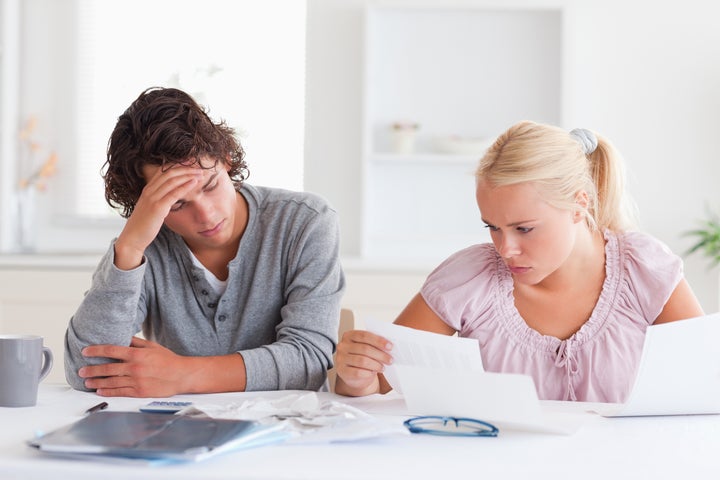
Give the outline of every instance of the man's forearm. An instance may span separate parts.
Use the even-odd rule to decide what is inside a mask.
[[[228,355],[200,357],[185,357],[186,364],[183,368],[186,375],[182,391],[188,393],[211,393],[241,391],[246,391],[246,372],[244,360],[241,354],[234,353]]]

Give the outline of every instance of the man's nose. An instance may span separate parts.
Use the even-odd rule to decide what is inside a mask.
[[[212,215],[214,211],[213,203],[206,200],[197,200],[195,203],[195,209],[194,214],[195,220],[199,223],[204,223],[212,219]]]

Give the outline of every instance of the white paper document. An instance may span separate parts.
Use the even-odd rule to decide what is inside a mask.
[[[607,416],[636,416],[698,414],[720,414],[720,312],[711,315],[664,324],[648,326],[641,359],[634,386],[626,404],[598,408],[598,413]]]
[[[409,413],[415,415],[436,415],[474,418],[490,422],[497,426],[501,431],[505,429],[564,434],[574,433],[587,419],[587,415],[580,413],[567,413],[547,411],[541,407],[532,378],[525,375],[463,371],[455,372],[443,369],[406,366],[397,366],[398,374]]]
[[[367,330],[393,341],[393,363],[383,373],[395,391],[403,393],[409,415],[435,415],[471,417],[491,422],[500,428],[505,428],[554,433],[571,433],[578,429],[585,415],[552,414],[542,410],[532,378],[524,375],[485,373],[477,340],[437,334],[372,320],[365,320]]]
[[[393,364],[389,365],[383,373],[394,390],[402,393],[402,386],[398,379],[396,366],[403,365],[438,368],[454,371],[484,371],[480,351],[477,340],[452,336],[442,335],[371,319],[365,319],[365,325],[367,330],[387,339],[393,343]]]

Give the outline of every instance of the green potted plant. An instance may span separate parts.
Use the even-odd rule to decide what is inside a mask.
[[[720,218],[717,214],[710,212],[705,220],[701,220],[699,228],[685,232],[685,236],[695,237],[696,240],[692,247],[691,246],[685,254],[688,255],[698,252],[708,258],[711,262],[709,266],[713,267],[720,264]]]

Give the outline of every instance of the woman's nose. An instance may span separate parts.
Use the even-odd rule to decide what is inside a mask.
[[[519,243],[509,236],[506,235],[502,237],[498,250],[499,254],[504,258],[511,258],[518,255],[520,252]]]

